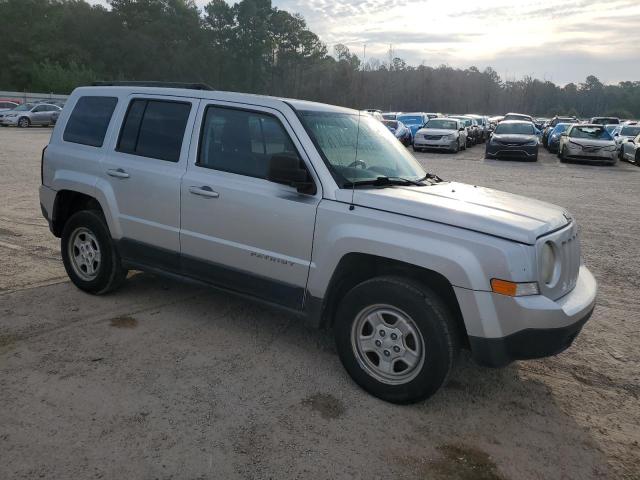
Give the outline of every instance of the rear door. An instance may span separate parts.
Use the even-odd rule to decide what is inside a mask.
[[[145,95],[131,95],[122,114],[119,132],[111,140],[111,147],[102,162],[102,181],[106,182],[113,197],[112,201],[118,210],[114,214],[118,219],[121,229],[120,247],[124,257],[135,262],[174,270],[179,268],[180,182],[186,168],[191,132],[199,100],[180,97]]]
[[[321,197],[320,185],[303,150],[286,118],[277,110],[256,106],[245,107],[203,100],[196,125],[203,125],[195,129],[188,169],[182,181],[182,224],[180,237],[183,267],[186,273],[211,283],[297,309],[301,308],[311,261],[311,255],[316,209]],[[276,155],[295,157],[314,179],[317,192],[309,194],[300,193],[293,187],[267,181],[269,160]]]
[[[50,109],[50,105],[42,104],[35,107],[31,112],[30,120],[32,125],[41,125],[49,123]]]

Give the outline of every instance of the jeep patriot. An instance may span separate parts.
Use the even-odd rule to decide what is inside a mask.
[[[482,187],[446,181],[426,171],[380,121],[357,111],[313,102],[211,90],[197,85],[148,86],[124,82],[75,89],[61,114],[42,156],[40,199],[42,211],[54,236],[60,237],[63,262],[70,279],[79,289],[100,295],[118,288],[132,269],[190,279],[285,309],[315,325],[332,329],[341,361],[355,382],[370,393],[390,402],[411,403],[431,396],[445,383],[460,348],[467,348],[478,363],[498,368],[516,360],[553,356],[569,347],[593,311],[597,287],[593,276],[581,261],[577,223],[567,211],[554,205]]]

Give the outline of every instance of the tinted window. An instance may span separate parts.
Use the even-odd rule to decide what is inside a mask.
[[[139,99],[131,102],[122,128],[118,145],[118,151],[153,158],[174,162],[179,160],[182,143],[191,107],[190,103]]]
[[[458,129],[457,125],[459,124],[453,120],[433,119],[427,122],[424,126],[424,128],[431,129],[437,129],[456,130]]]
[[[201,135],[198,165],[205,167],[258,178],[266,178],[271,157],[275,155],[284,155],[299,158],[298,154],[285,129],[277,119],[269,115],[247,111],[214,107],[207,107],[204,123]]]
[[[640,134],[640,126],[626,126],[621,129],[620,134],[620,135],[627,136],[631,136],[635,137],[636,135]]]
[[[74,108],[67,123],[63,136],[64,141],[98,147],[102,147],[107,129],[109,123],[117,102],[117,98],[111,97],[86,96],[79,99]]]
[[[533,124],[525,123],[501,123],[496,127],[495,134],[507,134],[530,135],[535,135]]]

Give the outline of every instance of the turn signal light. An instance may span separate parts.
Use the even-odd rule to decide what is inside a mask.
[[[539,290],[537,282],[519,283],[497,279],[492,279],[491,282],[492,292],[512,297],[521,296],[539,295]]]

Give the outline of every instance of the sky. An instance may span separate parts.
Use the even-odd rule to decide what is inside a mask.
[[[605,83],[615,83],[625,80],[640,81],[640,0],[340,0],[271,0],[274,6],[292,13],[300,13],[306,20],[311,30],[316,33],[332,52],[335,44],[345,44],[362,59],[366,51],[366,59],[388,60],[390,46],[395,56],[402,58],[409,64],[435,66],[443,64],[464,68],[474,65],[481,70],[490,65],[505,80],[518,79],[528,75],[562,85],[571,82],[581,82],[591,73]],[[195,0],[199,7],[204,6],[209,0]],[[90,0],[95,4],[106,4],[106,0]]]

